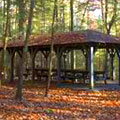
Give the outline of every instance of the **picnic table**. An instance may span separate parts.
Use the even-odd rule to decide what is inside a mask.
[[[74,69],[76,70],[68,69],[61,69],[60,74],[60,79],[64,81],[67,80],[71,80],[74,84],[74,82],[76,79],[80,81],[83,81],[85,84],[85,80],[89,80],[89,72],[88,70]],[[35,76],[38,80],[42,80],[43,79],[47,80],[48,76],[49,69],[45,68],[35,68]],[[101,80],[105,80],[105,71],[94,71],[94,77],[96,81]],[[57,69],[52,69],[52,78],[56,78],[57,76]],[[31,69],[26,69],[26,73],[25,76],[27,76],[31,74]]]
[[[85,83],[85,80],[89,80],[89,71],[88,70],[84,70],[76,69],[75,70],[69,69],[62,69],[61,72],[61,77],[63,80],[68,79],[72,80],[73,83],[77,78],[77,80],[82,81]],[[105,73],[105,71],[94,71],[94,75],[95,81],[102,80],[104,80],[106,84]]]
[[[43,80],[41,79],[47,80],[48,76],[49,69],[43,68],[36,68],[34,69],[35,77],[37,80]],[[31,68],[27,68],[24,74],[25,78],[26,78],[31,75],[32,75],[32,69]],[[57,76],[57,71],[58,70],[54,69],[52,71],[51,77],[52,75],[52,78],[56,76]]]
[[[35,71],[35,73],[39,80],[40,78],[40,80],[43,79],[47,80],[48,79],[48,75],[49,69],[43,68],[36,68]],[[51,72],[52,79],[57,76],[57,70],[56,69],[52,69],[52,74]]]

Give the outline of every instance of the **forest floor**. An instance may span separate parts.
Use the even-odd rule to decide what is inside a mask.
[[[104,90],[96,91],[71,89],[69,88],[57,88],[56,85],[52,85],[51,89],[50,87],[48,98],[43,96],[44,92],[43,86],[39,85],[41,84],[37,84],[35,85],[27,85],[24,87],[23,94],[24,94],[23,99],[21,102],[14,99],[15,93],[15,85],[3,85],[0,89],[0,120],[120,120],[120,91],[118,90]]]

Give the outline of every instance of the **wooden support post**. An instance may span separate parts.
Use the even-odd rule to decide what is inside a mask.
[[[35,55],[33,55],[32,58],[32,81],[36,80],[35,79]]]
[[[57,52],[57,74],[58,84],[58,88],[60,84],[60,72],[61,60],[60,49],[58,47]]]
[[[70,70],[71,66],[71,53],[69,51],[68,58],[68,67]]]
[[[58,48],[57,51],[57,74],[58,84],[58,88],[60,86],[61,74],[61,60],[62,54],[64,50],[64,48]]]
[[[36,80],[35,79],[35,58],[38,51],[37,47],[36,49],[31,48],[30,51],[32,62],[32,69],[31,67],[32,71],[32,81]]]
[[[118,47],[116,50],[118,56],[119,62],[119,86],[120,84],[120,49]]]
[[[48,56],[44,58],[46,59],[45,63],[45,67],[48,68]]]
[[[120,84],[120,55],[119,55],[118,59],[119,57],[119,86]],[[120,54],[120,51],[119,53]]]
[[[88,54],[86,54],[85,57],[85,69],[88,70]]]
[[[72,50],[71,53],[71,68],[74,69],[76,68],[76,54],[75,50]]]
[[[14,54],[13,52],[10,56],[10,65],[11,63],[10,67],[11,65],[10,76],[10,83],[13,83],[14,81]]]
[[[89,71],[90,77],[90,88],[93,89],[94,87],[94,48],[95,47],[91,46],[89,52],[89,63],[90,67]]]
[[[109,62],[108,64],[109,60],[109,56],[108,52],[109,54],[108,49],[106,49],[105,58],[105,64],[104,62],[105,66],[104,68],[105,74],[104,76],[105,78],[106,81],[108,77],[108,72]]]
[[[18,81],[16,95],[16,99],[22,100],[20,99],[22,99],[22,95],[23,81],[23,72],[24,66],[23,68],[24,64],[23,66],[24,62],[24,54],[23,56],[24,53],[22,49],[20,53],[19,51],[20,55],[19,53],[20,57],[19,62],[19,67],[18,71],[19,69],[18,76]]]
[[[67,55],[69,51],[65,51],[63,54],[64,64],[64,69],[68,68],[67,67]]]
[[[13,83],[14,81],[14,60],[15,50],[13,49],[9,50],[8,51],[10,55],[10,81],[8,82]]]
[[[65,63],[64,66],[66,70],[67,68],[67,54],[65,57]]]
[[[65,62],[66,56],[64,51],[63,56],[63,64],[64,62],[63,66],[64,70],[66,67],[66,60]]]
[[[111,70],[112,68],[111,72],[111,76],[112,80],[115,80],[115,68],[114,57],[116,56],[111,56]]]
[[[45,66],[47,69],[48,65],[48,56],[49,58],[50,51],[42,51],[40,52],[44,55],[45,61]]]
[[[88,70],[88,49],[81,49],[85,58],[85,69]]]
[[[114,49],[110,49],[108,50],[111,58],[111,80],[115,80],[115,65],[114,61],[115,55],[115,50]]]

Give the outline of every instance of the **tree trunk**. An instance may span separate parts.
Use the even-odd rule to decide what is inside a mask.
[[[23,51],[21,56],[20,56],[18,70],[19,70],[18,75],[18,81],[16,94],[15,98],[18,100],[22,100],[22,95],[23,81],[23,64],[24,62],[23,55],[24,57],[23,53]]]
[[[86,14],[89,3],[89,0],[86,2],[86,5],[83,13],[81,22],[80,26],[82,29],[82,27],[84,20],[85,14]]]
[[[74,31],[74,21],[73,23],[74,17],[74,13],[73,6],[74,0],[70,0],[70,12],[71,20],[71,24],[70,31]],[[75,69],[76,63],[75,57],[76,58],[75,50],[72,50],[71,53],[71,68],[74,69]]]
[[[103,11],[103,0],[101,0],[102,12],[102,16],[105,28],[106,33],[109,35],[111,32],[112,26],[114,25],[116,18],[117,4],[118,4],[117,0],[114,1],[114,5],[113,14],[111,18],[111,20],[108,16],[108,11],[109,13],[108,8],[109,10],[108,4],[108,0],[105,0],[105,7]],[[105,57],[106,59],[105,63],[106,61],[105,65],[105,69],[106,73],[107,76],[108,69],[108,65],[109,57],[108,59],[108,54],[107,52]],[[109,19],[109,23],[108,21]]]
[[[51,80],[52,78],[51,73],[52,75],[52,70],[53,64],[52,66],[53,60],[53,54],[54,40],[54,34],[55,30],[54,32],[55,17],[57,4],[57,0],[54,0],[54,4],[53,15],[52,24],[51,28],[52,26],[51,35],[51,42],[50,53],[49,66],[48,80],[48,81],[45,92],[45,96],[49,95],[48,94],[49,89]]]
[[[25,44],[25,48],[23,50],[20,62],[19,65],[20,63],[19,70],[19,79],[17,89],[16,95],[16,99],[21,100],[22,98],[22,94],[23,82],[23,78],[24,64],[25,58],[28,48],[28,40],[31,33],[31,29],[33,14],[34,4],[34,0],[31,0],[30,7],[29,16],[28,20],[28,24],[26,34]],[[20,20],[19,26],[20,25],[19,28],[20,26],[21,28],[18,29],[22,32],[24,32],[22,30],[24,29],[23,22],[22,25],[22,26],[20,24],[22,22]],[[23,1],[19,0],[20,3],[23,4]],[[23,12],[23,9],[19,11],[20,13],[20,11]],[[22,7],[20,9],[23,7],[19,6],[20,7]]]
[[[44,31],[46,31],[46,22],[45,9],[45,0],[41,0],[42,8],[42,15],[44,27]]]
[[[22,99],[22,95],[23,81],[23,65],[24,59],[23,61],[24,54],[23,56],[24,52],[22,51],[20,55],[18,56],[20,56],[18,68],[18,78],[17,89],[15,98],[18,100],[21,100]],[[25,19],[24,12],[25,14],[24,5],[24,1],[22,0],[18,0],[17,2],[19,9],[19,25],[18,23],[19,29],[19,34],[23,36],[24,39],[24,23]],[[24,7],[21,7],[22,6]]]
[[[18,25],[19,27],[19,31],[20,35],[24,35],[24,29],[25,15],[25,9],[24,0],[18,0],[17,3],[18,3],[19,11],[19,21]],[[22,7],[21,8],[21,6],[22,6]]]
[[[6,56],[6,47],[7,47],[7,41],[9,36],[10,37],[10,12],[9,12],[10,11],[10,0],[7,0],[7,11],[6,12],[7,12],[7,16],[6,16],[6,22],[4,27],[6,28],[4,29],[4,35],[3,35],[3,39],[4,41],[3,42],[5,42],[3,44],[4,45],[4,48],[3,48],[3,65],[2,68],[4,72],[4,79],[6,79],[6,65],[5,65],[6,64],[6,58],[7,56]],[[4,14],[5,14],[5,10],[4,10]],[[5,5],[5,2],[4,5]],[[5,7],[5,6],[4,6]],[[5,8],[4,9],[5,9]],[[4,17],[5,17],[5,16]]]

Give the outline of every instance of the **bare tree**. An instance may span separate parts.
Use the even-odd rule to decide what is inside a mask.
[[[5,30],[4,28],[3,41],[4,48],[3,51],[3,58],[2,56],[3,60],[3,64],[2,69],[4,72],[4,79],[6,79],[6,70],[5,63],[6,57],[6,53],[7,41],[11,35],[10,26],[10,0],[7,0],[7,8],[5,13],[5,7],[4,5],[4,16],[5,18],[5,14],[6,12],[7,14],[6,19],[6,23],[4,24]],[[3,4],[5,5],[5,3]],[[5,1],[4,0],[4,2],[5,2]]]
[[[117,16],[116,11],[117,13],[117,7],[118,3],[117,0],[114,0],[113,5],[113,9],[112,16],[110,19],[109,14],[109,9],[108,4],[109,6],[109,2],[110,1],[106,0],[103,2],[103,0],[101,0],[101,6],[102,14],[102,18],[104,23],[105,29],[108,35],[109,33],[110,35],[112,27],[114,24]],[[104,5],[105,3],[105,7]],[[104,3],[104,4],[103,5],[103,3]],[[103,6],[104,6],[104,7],[103,8]],[[110,9],[111,9],[111,8],[110,7]]]
[[[52,27],[51,32],[51,42],[50,53],[49,66],[48,80],[48,81],[45,92],[45,96],[49,95],[48,94],[49,89],[52,77],[51,76],[52,70],[53,64],[52,66],[53,60],[53,56],[54,52],[53,54],[54,42],[54,32],[55,34],[54,28],[55,22],[56,10],[57,4],[57,0],[54,0],[54,4],[53,15],[51,29]]]
[[[117,13],[117,9],[118,1],[116,0],[113,1],[113,5],[111,6],[113,6],[113,10],[111,18],[110,19],[109,13],[110,15],[109,10],[110,9],[112,8],[109,8],[109,0],[101,0],[101,9],[102,15],[103,29],[102,31],[107,33],[109,35],[111,32],[112,28],[115,23],[117,16],[116,11]],[[104,67],[106,74],[106,79],[108,76],[108,69],[109,63],[107,62],[111,60],[109,60],[110,58],[107,51],[106,50],[105,61],[105,69]],[[113,71],[111,71],[111,76],[113,73]],[[113,63],[113,60],[112,61]]]
[[[70,19],[71,17],[70,22],[70,30],[71,32],[74,31],[74,21],[73,23],[74,19],[74,12],[73,8],[74,0],[70,0]],[[75,60],[76,56],[75,50],[72,50],[71,53],[71,68],[74,69],[75,69],[76,65],[76,58]]]

